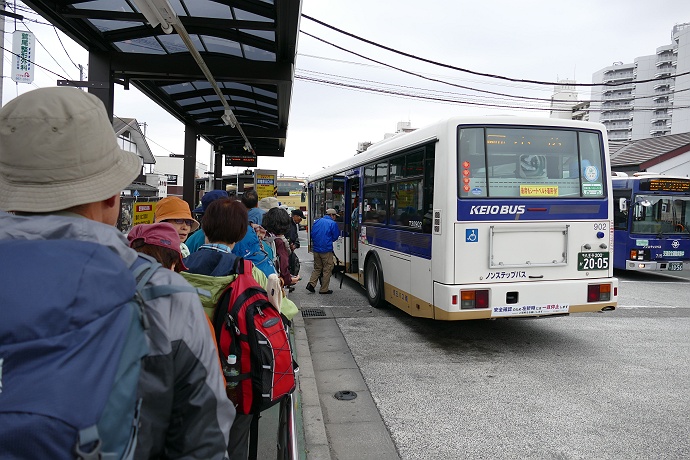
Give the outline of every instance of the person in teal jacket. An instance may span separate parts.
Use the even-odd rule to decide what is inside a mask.
[[[334,262],[333,243],[340,237],[340,230],[335,220],[338,216],[336,209],[328,208],[325,216],[315,221],[311,229],[310,235],[311,235],[314,260],[314,267],[309,281],[306,286],[306,289],[311,292],[315,292],[316,283],[321,276],[321,281],[320,294],[331,294],[334,292],[328,288],[332,271],[334,267]]]

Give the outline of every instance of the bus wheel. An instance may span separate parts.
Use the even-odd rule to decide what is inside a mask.
[[[367,260],[365,270],[365,282],[366,294],[370,305],[376,308],[380,308],[385,307],[383,275],[378,258],[372,256]]]

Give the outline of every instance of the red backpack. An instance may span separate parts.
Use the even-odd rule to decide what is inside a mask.
[[[231,398],[236,405],[237,413],[248,414],[258,413],[279,402],[295,390],[296,384],[293,356],[283,316],[270,302],[267,293],[252,276],[252,262],[238,257],[234,270],[237,276],[225,289],[221,295],[215,309],[213,321],[221,361],[226,369],[228,355],[236,355],[236,373],[224,372],[227,383],[238,382]]]

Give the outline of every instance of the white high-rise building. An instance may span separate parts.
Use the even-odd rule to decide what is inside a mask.
[[[553,94],[551,98],[551,105],[550,118],[572,119],[573,115],[572,113],[573,109],[578,103],[578,94],[574,83],[577,83],[573,80],[558,80],[559,84],[555,86]]]
[[[592,88],[590,120],[603,123],[607,128],[609,139],[613,141],[628,141],[679,133],[690,132],[690,23],[676,24],[672,30],[670,44],[659,47],[654,55],[637,57],[631,65],[618,62],[593,74],[592,83],[615,83],[615,86],[596,86]]]

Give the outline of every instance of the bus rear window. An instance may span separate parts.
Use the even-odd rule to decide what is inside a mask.
[[[600,136],[596,133],[570,130],[500,127],[458,127],[458,159],[459,196],[467,198],[489,197],[494,198],[550,198],[569,197],[600,198],[604,196],[604,182]]]

